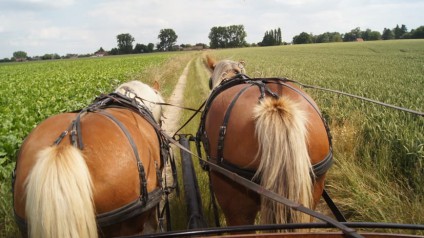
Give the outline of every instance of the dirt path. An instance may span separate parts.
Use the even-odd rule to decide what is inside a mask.
[[[166,106],[163,113],[164,117],[162,127],[168,135],[172,136],[178,128],[181,111],[180,108],[170,106]],[[189,66],[192,62],[190,60],[184,69],[182,74],[179,78],[177,84],[168,101],[169,104],[175,105],[182,106],[183,102],[184,94]]]
[[[167,135],[172,136],[180,126],[180,122],[179,124],[182,109],[175,107],[169,106],[164,107],[162,126],[163,130],[165,131]],[[167,103],[174,105],[183,106],[184,96],[184,92],[186,85],[187,76],[191,62],[191,59],[184,69],[182,74],[179,78],[175,88],[170,97]],[[172,176],[172,172],[169,162],[165,168],[165,173],[167,184],[172,184],[173,180]],[[173,149],[175,152],[175,146],[171,145]]]

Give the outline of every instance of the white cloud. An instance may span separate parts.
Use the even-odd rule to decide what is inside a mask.
[[[33,7],[38,6],[38,7],[57,8],[65,8],[70,6],[74,4],[75,2],[75,0],[15,0],[15,2],[23,4],[28,6],[29,7]]]
[[[328,31],[334,31],[345,33],[356,27],[381,31],[386,27],[392,28],[399,24],[405,24],[410,30],[422,25],[422,13],[424,9],[424,1],[420,0],[403,1],[399,0],[296,0],[289,1],[281,0],[204,0],[200,1],[184,0],[97,0],[93,1],[73,0],[0,0],[0,58],[10,57],[14,51],[24,50],[30,55],[38,55],[46,53],[84,53],[93,52],[101,46],[106,49],[116,48],[116,35],[129,32],[135,39],[135,43],[158,43],[157,37],[161,29],[168,28],[174,29],[178,36],[178,44],[189,43],[209,43],[208,35],[212,26],[244,25],[249,43],[256,43],[262,40],[265,31],[281,27],[284,41],[291,41],[294,36],[304,31],[309,33],[318,34]]]

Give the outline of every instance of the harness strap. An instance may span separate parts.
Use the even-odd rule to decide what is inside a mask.
[[[137,148],[130,134],[124,125],[112,115],[102,110],[102,109],[114,107],[132,110],[137,113],[150,123],[155,130],[161,147],[160,152],[161,160],[165,163],[169,155],[169,143],[167,137],[162,132],[160,127],[153,117],[152,113],[143,105],[134,103],[135,100],[128,98],[121,94],[117,93],[113,93],[106,95],[102,95],[96,99],[93,103],[84,109],[73,112],[78,113],[77,117],[65,131],[60,134],[58,138],[54,141],[53,145],[58,145],[66,135],[70,134],[70,137],[72,145],[82,150],[84,146],[82,141],[80,120],[84,113],[91,112],[97,112],[110,119],[120,127],[128,139],[136,157],[139,174],[140,184],[140,192],[141,196],[129,204],[108,212],[97,215],[97,222],[100,227],[111,225],[121,222],[134,216],[141,214],[157,205],[161,200],[164,190],[172,189],[174,187],[169,187],[163,188],[162,183],[162,178],[158,176],[158,181],[161,186],[150,193],[147,192],[147,181],[145,177],[145,173],[144,168],[139,157]],[[18,216],[14,209],[15,220],[20,230],[24,232],[27,231],[27,224],[26,220]],[[12,193],[14,190],[14,185],[16,174],[16,166],[12,176]],[[171,161],[174,179],[176,180],[176,175],[175,162]],[[156,174],[160,170],[159,166],[156,166]]]
[[[145,204],[148,200],[147,183],[144,167],[139,156],[137,147],[132,138],[131,135],[124,125],[112,115],[111,114],[104,111],[99,111],[98,113],[103,115],[110,119],[120,127],[120,128],[124,133],[128,140],[134,153],[136,160],[139,173],[140,186],[141,198],[142,199]]]
[[[329,152],[324,159],[317,163],[313,165],[312,166],[312,170],[315,176],[318,177],[319,177],[323,175],[329,170],[333,163],[333,156],[332,149],[331,147]]]
[[[149,198],[145,201],[137,198],[132,202],[124,206],[114,210],[100,214],[96,216],[97,224],[101,227],[109,226],[126,220],[130,218],[141,214],[151,209],[157,205],[160,201],[163,193],[162,189],[158,188],[149,194]]]
[[[246,90],[252,86],[253,85],[248,85],[239,91],[233,99],[227,109],[223,120],[222,126],[220,127],[219,134],[218,144],[217,153],[218,162],[220,163],[224,160],[223,156],[224,150],[224,146],[226,131],[228,123],[232,110],[235,105],[235,104],[238,99]]]
[[[215,171],[237,183],[259,194],[264,196],[277,202],[285,205],[297,211],[302,212],[316,218],[326,222],[339,229],[348,237],[363,237],[353,229],[338,221],[337,221],[330,217],[312,210],[302,205],[292,201],[258,185],[258,184],[226,169],[221,166],[211,162],[203,159],[193,153],[182,145],[177,141],[172,138],[168,137],[169,141],[178,147],[182,150],[196,157],[201,160],[209,166],[210,166],[210,169]]]
[[[247,86],[240,90],[234,98],[226,112],[223,124],[220,128],[219,134],[217,154],[217,158],[213,158],[209,156],[209,140],[205,130],[205,122],[206,116],[213,101],[219,94],[227,89],[236,85],[243,84],[255,85],[259,87],[260,95],[259,100],[267,94],[275,98],[279,97],[276,93],[272,92],[270,88],[265,85],[268,83],[273,83],[283,85],[301,95],[314,109],[320,117],[326,130],[330,149],[328,153],[323,160],[313,165],[312,164],[311,176],[315,176],[318,177],[323,175],[331,167],[333,162],[332,143],[332,138],[329,127],[325,119],[312,101],[303,93],[299,90],[288,84],[285,82],[293,82],[286,78],[276,78],[252,79],[243,74],[238,74],[232,80],[227,80],[214,89],[208,99],[202,114],[201,121],[197,135],[197,140],[198,154],[201,155],[200,150],[200,141],[202,141],[206,152],[208,160],[214,161],[221,166],[248,179],[252,179],[256,171],[242,168],[227,161],[223,157],[224,141],[228,122],[232,108],[238,98],[249,86]],[[206,171],[208,169],[206,165],[202,166]]]
[[[324,188],[322,196],[326,202],[328,206],[339,223],[340,222],[347,222],[347,220],[338,208],[334,202],[331,198],[326,190]]]

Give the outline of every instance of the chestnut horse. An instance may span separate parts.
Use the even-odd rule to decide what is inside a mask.
[[[157,82],[155,89],[138,81],[132,81],[123,84],[113,93],[99,97],[88,107],[78,112],[59,114],[48,118],[42,122],[28,135],[20,149],[14,174],[14,208],[16,220],[23,236],[36,237],[106,237],[139,234],[149,228],[156,229],[158,225],[156,210],[162,196],[161,172],[164,164],[161,148],[165,142],[160,133],[159,123],[162,113],[161,105],[154,102],[164,102],[157,90]]]
[[[251,79],[244,74],[244,63],[225,60],[219,62],[208,56],[207,64],[212,71],[210,85],[213,89],[204,110],[198,136],[202,139],[209,160],[240,175],[253,180],[263,187],[306,207],[314,209],[323,191],[324,185],[325,173],[332,164],[332,156],[331,141],[328,128],[315,103],[305,92],[288,80],[275,78],[267,79]],[[212,169],[210,174],[213,191],[226,218],[227,224],[231,226],[238,225],[253,224],[257,214],[260,210],[260,224],[310,222],[312,217],[265,198],[219,174]]]

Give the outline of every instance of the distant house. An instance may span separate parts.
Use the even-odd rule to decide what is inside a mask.
[[[15,59],[17,63],[18,62],[26,62],[27,60],[27,58],[25,57],[20,57]]]
[[[94,53],[94,56],[99,57],[107,56],[108,54],[108,52],[104,50],[102,49],[104,48],[100,48],[99,50]]]
[[[356,38],[356,42],[364,42],[363,38]]]
[[[181,50],[186,51],[190,51],[195,50],[199,51],[197,50],[203,50],[204,48],[205,47],[200,45],[198,46],[194,46],[181,48]]]

